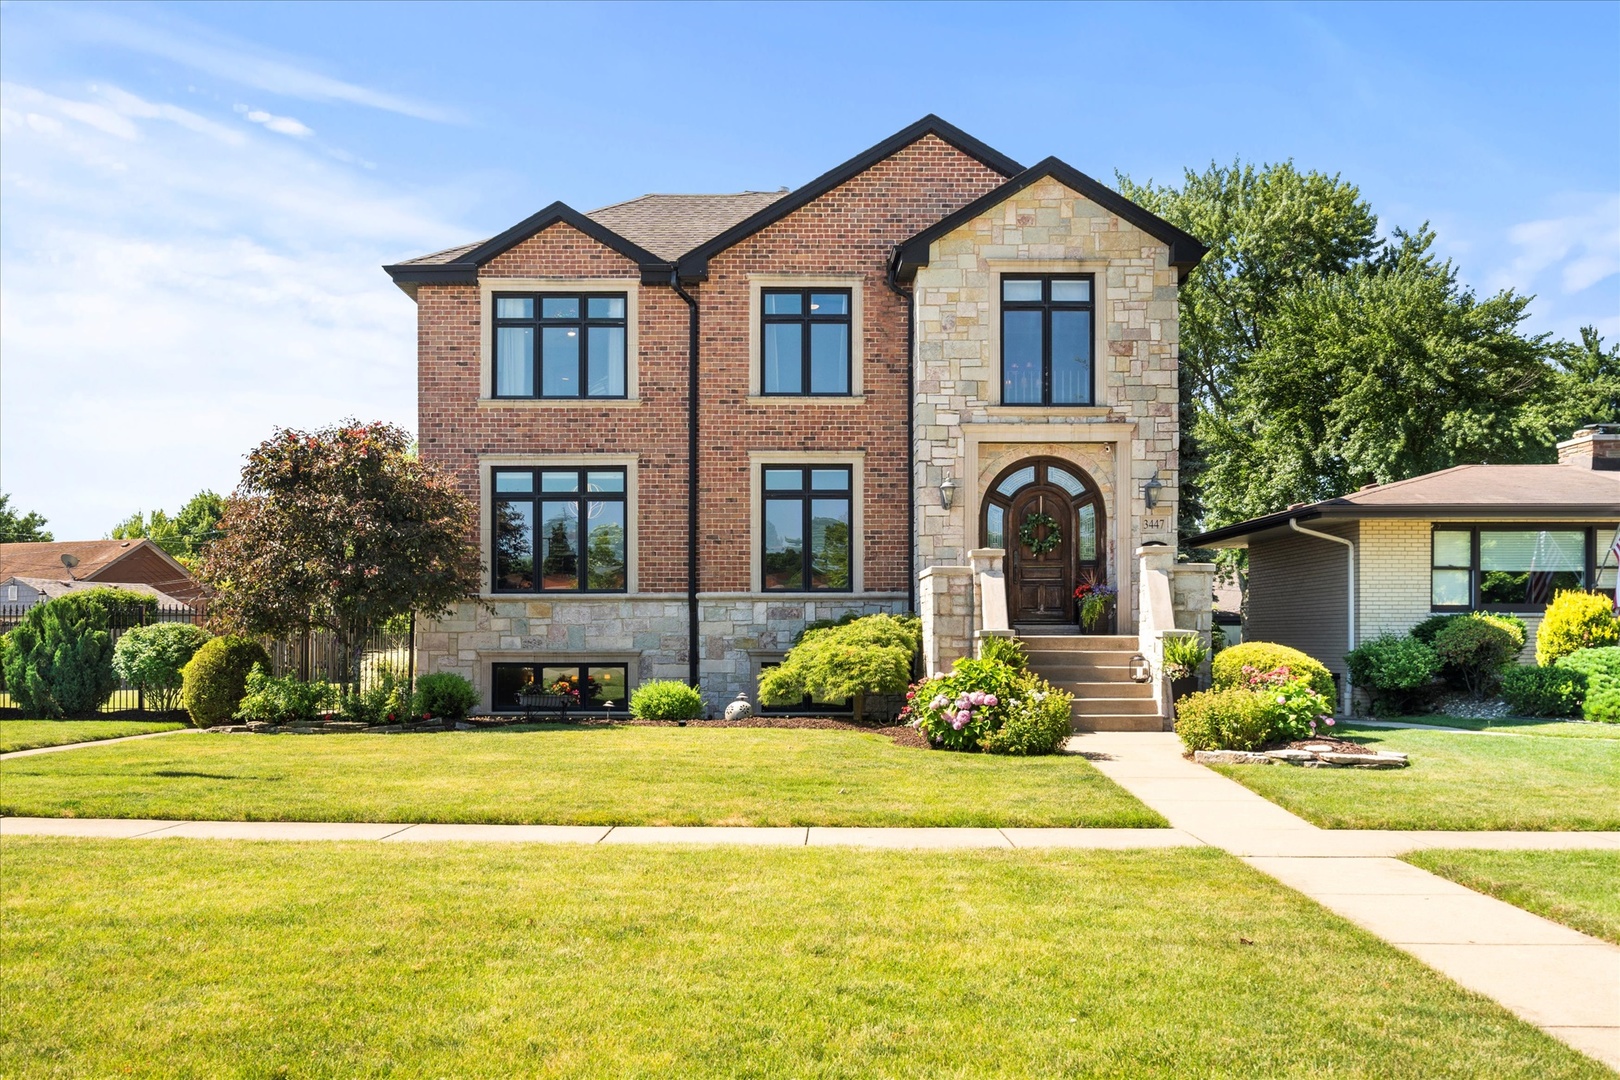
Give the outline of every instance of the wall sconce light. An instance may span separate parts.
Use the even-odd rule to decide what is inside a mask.
[[[1133,655],[1130,661],[1131,676],[1134,682],[1139,683],[1151,682],[1152,674],[1151,664],[1143,654],[1138,653]]]
[[[950,473],[946,471],[940,485],[940,495],[943,508],[947,510],[952,508],[954,501],[954,496],[957,485]]]
[[[1158,478],[1158,470],[1156,469],[1152,477],[1145,481],[1142,486],[1145,508],[1151,510],[1156,507],[1158,499],[1158,492],[1164,486]]]

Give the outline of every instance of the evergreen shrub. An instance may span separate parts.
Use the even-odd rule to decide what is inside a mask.
[[[1299,650],[1267,642],[1244,642],[1218,652],[1211,665],[1214,689],[1223,689],[1243,685],[1247,678],[1243,668],[1251,668],[1256,672],[1267,672],[1285,666],[1293,675],[1306,678],[1313,689],[1331,702],[1336,695],[1332,675],[1323,664]]]
[[[1611,597],[1567,589],[1558,593],[1546,609],[1537,633],[1536,652],[1537,663],[1544,666],[1552,664],[1562,657],[1582,649],[1620,644],[1620,618],[1616,617]]]
[[[684,721],[701,719],[706,712],[701,694],[697,689],[675,680],[652,680],[641,684],[631,694],[629,706],[631,715],[639,720]]]
[[[182,704],[197,727],[207,727],[226,723],[233,718],[246,693],[248,675],[256,664],[268,671],[272,668],[269,656],[257,641],[236,635],[223,635],[202,644],[182,670]]]

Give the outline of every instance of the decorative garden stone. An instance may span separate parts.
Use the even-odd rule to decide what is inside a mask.
[[[728,704],[724,711],[724,718],[728,721],[739,721],[753,716],[752,708],[744,693],[739,693],[734,701]]]

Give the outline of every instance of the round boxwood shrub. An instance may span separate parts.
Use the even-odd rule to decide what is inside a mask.
[[[1472,694],[1478,695],[1493,687],[1497,681],[1499,670],[1521,650],[1524,641],[1509,627],[1489,615],[1469,615],[1449,622],[1440,629],[1434,640],[1433,649],[1449,679]]]
[[[1543,667],[1524,665],[1513,665],[1504,668],[1501,674],[1500,695],[1516,715],[1539,717],[1570,716],[1581,712],[1587,680],[1583,672],[1561,666]]]
[[[1407,713],[1440,668],[1440,661],[1434,649],[1413,637],[1385,633],[1364,642],[1346,655],[1345,660],[1354,685],[1367,691],[1372,699],[1374,713]]]
[[[1536,652],[1537,663],[1546,666],[1580,649],[1620,644],[1620,621],[1615,614],[1611,597],[1572,590],[1558,592],[1547,608],[1537,633]]]
[[[1307,678],[1313,689],[1331,702],[1334,698],[1335,690],[1332,675],[1324,665],[1299,650],[1267,642],[1245,642],[1220,651],[1212,661],[1212,676],[1215,690],[1243,686],[1246,680],[1243,670],[1247,666],[1258,672],[1265,672],[1286,666],[1293,676]]]
[[[1609,646],[1578,650],[1560,658],[1556,663],[1557,668],[1582,674],[1586,680],[1586,689],[1582,711],[1584,719],[1609,723],[1620,723],[1620,647]]]
[[[697,689],[675,680],[654,680],[641,684],[631,695],[629,707],[632,717],[647,720],[680,721],[696,720],[704,717],[705,709],[701,694]]]
[[[417,679],[414,700],[414,712],[422,717],[461,721],[478,704],[479,694],[470,681],[455,672],[438,672],[421,676]]]
[[[203,643],[182,670],[182,704],[197,727],[205,727],[227,723],[232,719],[245,695],[247,676],[256,663],[270,671],[271,660],[259,642],[236,635],[224,635]]]

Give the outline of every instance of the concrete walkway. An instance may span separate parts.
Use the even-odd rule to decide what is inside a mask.
[[[1450,833],[1410,834],[1319,829],[1229,779],[1183,758],[1179,739],[1172,733],[1095,733],[1072,738],[1070,748],[1087,756],[1099,770],[1166,817],[1176,829],[1233,853],[1251,865],[1413,955],[1465,987],[1493,998],[1517,1015],[1613,1068],[1620,1069],[1620,949],[1392,858],[1398,852],[1431,846],[1616,848],[1617,834]],[[1558,838],[1552,843],[1519,843],[1539,837]]]

